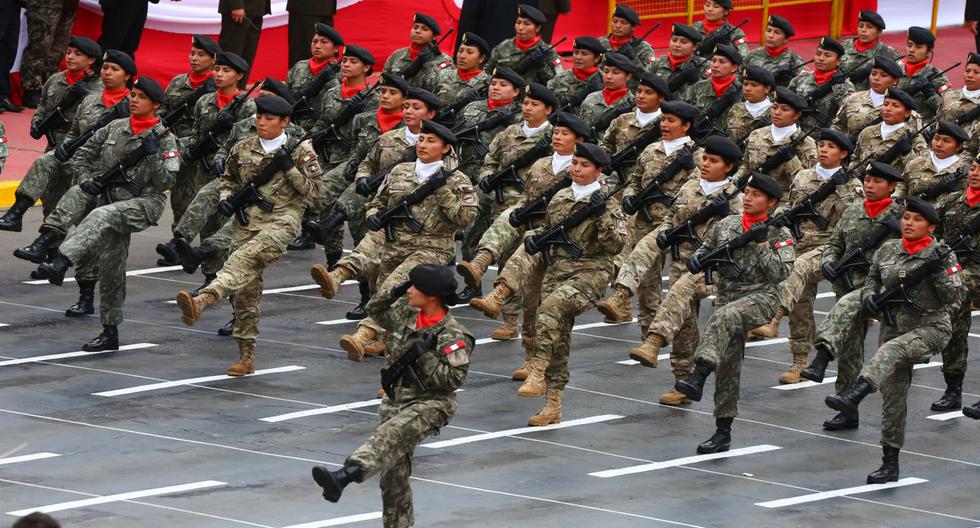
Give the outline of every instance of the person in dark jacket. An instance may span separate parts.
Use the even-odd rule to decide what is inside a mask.
[[[288,25],[289,65],[290,69],[296,62],[311,58],[310,43],[315,32],[316,23],[323,23],[329,26],[334,26],[334,16],[337,10],[337,0],[287,0],[286,9],[288,16]]]
[[[271,0],[218,0],[218,10],[221,15],[221,32],[219,38],[219,47],[224,51],[234,53],[244,59],[250,67],[254,64],[254,60],[262,28],[263,16],[271,13]],[[244,88],[249,80],[245,75],[239,84],[239,88]],[[307,47],[310,39],[307,39]]]
[[[517,5],[522,4],[534,7],[539,7],[539,0],[466,0],[462,6],[457,31],[455,49],[458,49],[463,34],[468,31],[478,34],[487,41],[491,49],[504,40],[511,39],[515,36],[514,24],[517,17]]]

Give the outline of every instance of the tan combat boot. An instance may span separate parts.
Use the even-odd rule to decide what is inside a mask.
[[[605,317],[603,322],[611,324],[619,324],[628,322],[632,320],[632,312],[631,293],[628,288],[618,285],[615,286],[613,295],[597,304],[597,308]]]
[[[494,319],[499,318],[501,307],[509,298],[513,296],[514,292],[510,287],[503,283],[499,283],[487,296],[474,298],[469,302],[470,306],[482,312],[488,317]]]
[[[206,307],[215,303],[217,299],[215,295],[207,292],[201,293],[200,295],[194,296],[189,292],[185,290],[181,290],[176,297],[176,302],[182,313],[181,318],[184,323],[189,326],[193,326],[199,319],[201,313]]]
[[[531,360],[534,354],[534,336],[522,336],[522,343],[525,353],[525,357],[521,366],[512,373],[512,380],[517,381],[522,381],[526,380],[529,372]]]
[[[544,376],[549,363],[548,359],[534,358],[530,361],[528,376],[517,392],[518,396],[525,397],[541,397],[545,392],[546,386]]]
[[[805,380],[799,375],[808,365],[808,353],[795,353],[793,356],[793,363],[789,370],[781,375],[779,378],[779,383],[784,384],[795,384]]]
[[[537,413],[528,419],[527,426],[542,426],[560,423],[562,415],[561,399],[562,399],[563,390],[559,389],[547,389],[545,394],[546,398],[545,406]]]
[[[240,357],[239,360],[227,369],[226,374],[229,376],[244,376],[255,372],[254,352],[255,342],[238,341]]]
[[[482,277],[494,260],[492,253],[483,249],[481,249],[476,252],[472,261],[464,261],[456,266],[457,271],[464,279],[467,285],[473,287],[481,286]]]
[[[363,347],[364,355],[366,357],[375,357],[384,355],[386,351],[386,346],[383,340],[379,338]]]
[[[779,334],[779,325],[781,320],[784,315],[784,310],[780,308],[772,320],[767,324],[750,331],[747,336],[748,340],[755,341],[770,338],[776,338]]]
[[[354,272],[343,266],[338,266],[332,271],[328,271],[322,264],[316,264],[311,269],[311,275],[313,279],[320,287],[320,291],[322,296],[327,299],[334,298],[340,285],[346,280],[354,278]]]
[[[648,333],[644,341],[641,345],[630,350],[629,357],[647,367],[653,368],[657,368],[658,358],[660,349],[664,347],[664,338],[658,334],[652,333]]]
[[[365,345],[378,337],[376,331],[366,326],[362,325],[358,327],[353,335],[344,335],[340,340],[340,345],[348,354],[348,359],[355,362],[360,362],[363,358],[365,354]]]
[[[508,340],[515,339],[520,334],[517,326],[518,320],[517,314],[504,314],[502,324],[490,334],[490,338],[496,340]]]
[[[671,387],[667,392],[660,397],[659,402],[664,405],[677,406],[683,404],[687,404],[692,402],[684,394]]]

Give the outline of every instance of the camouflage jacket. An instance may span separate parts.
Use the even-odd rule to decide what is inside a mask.
[[[693,216],[721,193],[725,193],[731,197],[728,201],[730,210],[733,214],[742,209],[742,201],[741,194],[731,180],[724,186],[709,195],[705,193],[700,183],[700,178],[690,180],[683,184],[677,193],[671,212],[654,232],[646,236],[656,236],[656,233],[667,232],[685,223]],[[715,215],[705,223],[694,225],[694,231],[702,241],[709,228],[723,218]],[[678,246],[681,261],[685,263],[696,250],[688,240]]]
[[[0,172],[1,174],[3,169],[7,156],[8,158],[8,138],[6,134],[4,125],[0,122]]]
[[[648,146],[640,155],[637,165],[639,169],[631,177],[624,196],[635,196],[640,194],[644,188],[656,179],[664,168],[674,160],[683,149],[678,149],[667,155],[663,141],[658,141]],[[642,235],[650,231],[662,222],[671,212],[671,207],[659,201],[647,205],[647,209],[654,221],[649,223],[643,216],[642,210],[637,213],[636,225],[638,233]],[[682,185],[691,179],[696,179],[700,177],[700,170],[695,166],[693,170],[682,169],[671,179],[661,185],[664,192],[671,197],[675,196]],[[695,165],[701,160],[701,151],[693,153]],[[691,148],[694,144],[689,138],[685,148]]]
[[[489,151],[489,147],[493,140],[511,124],[505,124],[486,129],[480,128],[478,134],[479,142],[464,140],[457,144],[456,148],[459,152],[460,162],[459,170],[466,174],[475,185],[478,179],[484,159]],[[516,100],[508,105],[490,110],[486,99],[469,103],[460,113],[456,122],[455,131],[459,132],[484,123],[501,113],[506,112],[511,114],[511,123],[520,119],[521,112],[520,103]]]
[[[860,183],[855,179],[849,177],[845,183],[838,185],[830,196],[815,207],[818,214],[829,221],[826,229],[819,228],[812,220],[804,220],[799,225],[802,237],[796,240],[796,251],[802,253],[826,244],[832,232],[847,208],[863,199],[863,190]],[[788,195],[783,197],[774,215],[790,209],[802,203],[826,182],[817,173],[815,167],[801,170],[792,181]]]
[[[381,134],[372,144],[365,155],[360,161],[354,179],[368,178],[372,177],[395,166],[396,164],[406,162],[404,158],[408,152],[414,155],[415,151],[414,143],[410,143],[406,137],[407,127],[403,126]]]
[[[570,164],[561,170],[556,174],[553,169],[552,161],[555,154],[541,158],[533,163],[526,174],[523,194],[514,206],[517,207],[522,207],[536,200],[545,194],[552,187],[565,178],[569,178]]]
[[[620,105],[628,105],[632,107],[635,105],[634,95],[628,91],[623,97],[616,101],[611,105],[607,104],[601,90],[589,94],[585,99],[576,114],[584,121],[599,135],[606,129],[600,126],[599,121],[604,119],[606,111],[614,113],[619,111],[611,109]]]
[[[958,117],[968,112],[977,106],[978,101],[972,100],[965,96],[962,89],[948,90],[943,93],[940,106],[937,112],[937,120],[942,120],[953,121]],[[965,122],[959,125],[970,134],[970,139],[964,148],[963,157],[972,160],[980,151],[980,134],[976,134],[979,130],[980,118]]]
[[[524,134],[521,122],[508,127],[502,132],[496,135],[492,141],[479,173],[477,180],[480,181],[507,167],[534,147],[540,141],[549,145],[553,128],[550,123],[546,123],[542,129],[530,137]],[[498,204],[494,199],[493,204],[493,212],[498,213],[517,202],[521,195],[521,191],[511,186],[505,186],[503,192],[504,204]],[[523,168],[517,170],[517,176],[523,180],[530,168],[531,163]]]
[[[941,230],[942,238],[947,240],[957,235],[960,230],[965,227],[980,214],[980,207],[975,206],[971,207],[967,202],[965,196],[965,191],[958,191],[946,195],[937,202],[936,207],[942,221]],[[963,279],[971,279],[968,284],[972,287],[976,287],[977,281],[980,276],[980,260],[975,260],[975,257],[970,256],[966,257],[958,257],[958,261],[964,268]],[[973,236],[968,245],[973,251],[980,251],[980,233]]]
[[[873,58],[879,55],[897,62],[901,58],[901,54],[892,47],[884,43],[879,40],[874,46],[862,52],[858,52],[854,44],[855,38],[850,38],[840,41],[845,51],[840,67],[842,71],[849,71],[862,60],[867,58],[869,60],[857,69],[863,69],[870,67],[873,63]],[[856,90],[869,90],[869,85],[868,76],[864,76],[856,82],[852,81],[855,86]]]
[[[249,137],[257,135],[256,125],[254,117],[248,117],[237,122],[233,127],[227,139],[219,148],[213,159],[221,159],[226,160],[233,147],[240,141]],[[303,139],[307,133],[304,128],[290,121],[286,126],[284,130],[288,136],[297,140]]]
[[[939,75],[930,81],[931,85],[935,89],[916,94],[915,99],[918,104],[918,114],[927,122],[933,120],[940,105],[942,99],[942,95],[950,86],[948,79],[945,75]],[[931,64],[926,64],[912,77],[903,76],[898,82],[897,87],[907,92],[916,80],[923,77],[927,78],[934,75],[939,74],[940,70]],[[904,70],[905,66],[905,59],[898,60],[898,63]]]
[[[406,80],[411,84],[434,93],[437,89],[439,82],[440,70],[451,69],[453,62],[449,56],[441,51],[424,64],[417,74]],[[383,72],[401,74],[408,69],[412,62],[408,46],[396,50],[386,60],[383,67]]]
[[[667,99],[674,100],[679,100],[686,88],[703,79],[708,76],[709,61],[694,55],[691,58],[680,65],[677,70],[672,69],[667,55],[663,55],[656,59],[649,70],[666,81],[669,86],[673,84],[675,78],[685,73],[687,68],[693,68],[697,70],[697,74],[694,78],[693,82],[683,85],[672,91],[671,96]]]
[[[50,76],[45,82],[41,90],[41,97],[34,115],[31,120],[32,124],[39,123],[51,113],[55,111],[69,86],[66,80],[66,71],[60,71]],[[55,141],[55,145],[48,145],[49,149],[64,141],[73,119],[81,105],[81,101],[76,105],[62,112],[65,119],[65,123],[49,129]],[[83,81],[91,93],[101,92],[102,84],[98,75],[94,75]]]
[[[869,217],[863,199],[855,201],[845,209],[826,242],[820,260],[821,266],[838,261],[842,257],[849,251],[859,246],[861,242],[880,226],[884,220],[894,216],[899,219],[904,208],[898,201],[893,202],[884,210],[875,217]],[[845,272],[857,290],[863,286],[868,269],[867,265],[848,268]],[[833,284],[835,292],[840,296],[848,292],[844,288],[842,279],[838,278]],[[878,247],[874,247],[864,255],[869,263]],[[899,234],[892,231],[887,238],[897,238]]]
[[[165,99],[159,110],[159,115],[163,116],[176,108],[181,101],[195,90],[190,84],[188,80],[188,75],[185,73],[174,76],[166,88]],[[184,117],[177,122],[173,129],[174,133],[177,138],[186,138],[192,136],[193,132],[195,105],[188,105],[189,107],[184,113]],[[213,80],[206,81],[213,85]]]
[[[895,144],[909,129],[909,124],[902,128],[893,132],[887,139],[882,139],[881,124],[874,124],[866,128],[858,135],[858,139],[855,145],[855,151],[851,157],[850,171],[855,174],[865,168],[857,166],[858,161],[865,160],[865,165],[872,159],[880,156]],[[923,155],[927,157],[929,149],[921,135],[916,134],[911,142],[912,150],[908,155],[900,156],[890,164],[902,174],[910,160]]]
[[[194,123],[192,135],[188,138],[180,138],[184,148],[195,143],[210,133],[218,115],[222,110],[217,107],[217,92],[202,95],[195,106],[194,115]],[[238,107],[235,113],[235,122],[248,118],[254,119],[256,106],[253,99],[248,99]],[[212,136],[219,146],[225,142],[230,135],[231,129],[223,133]],[[236,97],[243,97],[244,92]],[[227,107],[234,104],[234,99]]]
[[[953,164],[942,171],[938,171],[933,163],[930,155],[931,151],[927,151],[923,155],[911,158],[905,166],[904,181],[898,184],[895,195],[901,197],[918,195],[936,184],[945,175],[954,173],[962,169],[968,170],[969,165],[963,158],[959,158]],[[966,178],[962,178],[959,183],[959,189],[964,189]],[[934,204],[938,199],[928,200]]]
[[[741,28],[732,29],[729,42],[722,44],[729,44],[737,49],[740,54],[744,57],[749,53],[748,45],[745,33]],[[693,23],[691,27],[704,37],[709,36],[704,26],[703,19]],[[722,26],[714,31],[720,31],[726,28],[731,28],[733,25],[727,19]],[[706,55],[701,55],[710,60],[710,53]]]
[[[868,90],[851,93],[840,106],[831,127],[848,135],[852,140],[856,140],[861,132],[871,125],[881,122],[881,114],[880,107],[875,107]]]
[[[583,250],[582,255],[578,258],[573,258],[562,248],[553,246],[549,249],[552,263],[548,271],[559,273],[573,271],[579,272],[596,271],[612,273],[614,269],[613,258],[622,251],[627,235],[627,220],[616,200],[610,199],[606,201],[607,211],[598,217],[590,217],[577,226],[565,232],[568,239]],[[560,223],[576,211],[589,205],[589,196],[584,197],[576,201],[571,188],[564,188],[553,197],[548,206],[546,216],[541,226],[533,234],[542,232]],[[609,192],[608,186],[604,185],[597,192]]]
[[[557,98],[559,107],[563,108],[567,111],[573,113],[578,113],[580,105],[574,104],[584,92],[591,93],[602,90],[602,76],[599,70],[584,80],[579,80],[575,74],[574,70],[565,70],[557,75],[548,82],[548,86]],[[583,97],[582,102],[586,100]]]
[[[377,111],[360,113],[352,120],[352,128],[355,134],[349,150],[349,156],[341,163],[353,163],[356,172],[356,166],[363,160],[382,134],[380,126],[377,120]],[[390,132],[403,129],[405,126],[402,120]],[[401,131],[403,135],[405,131]]]
[[[518,72],[527,82],[535,82],[545,85],[562,71],[561,59],[555,50],[551,49],[545,55],[541,63],[522,73]],[[516,45],[513,39],[508,39],[501,42],[493,48],[485,69],[491,71],[498,66],[504,66],[512,68],[524,57],[527,52],[522,52]],[[529,52],[538,47],[550,48],[551,47],[543,39],[534,46],[527,51]]]
[[[335,167],[349,158],[357,134],[353,124],[357,114],[349,121],[338,128],[338,134],[341,139],[330,143],[324,151],[318,151],[319,161],[325,172]],[[313,126],[312,132],[318,132],[334,124],[334,120],[343,112],[347,105],[341,94],[341,89],[339,85],[330,88],[324,96],[321,104],[319,120]],[[378,106],[378,98],[376,90],[366,100],[363,113],[376,113]]]
[[[805,62],[801,56],[791,49],[787,49],[775,57],[771,57],[763,46],[743,55],[743,60],[742,67],[751,65],[763,67],[773,73],[774,77],[780,71],[792,71],[793,73],[791,80],[798,76],[802,73],[802,66]]]
[[[445,68],[439,71],[435,88],[433,93],[438,96],[443,103],[447,105],[451,105],[461,96],[472,90],[481,90],[485,94],[491,80],[490,74],[485,71],[482,71],[474,77],[468,80],[464,80],[459,76],[456,68]]]
[[[625,148],[641,134],[654,129],[660,130],[660,116],[656,117],[645,126],[641,126],[634,111],[615,118],[605,132],[599,144],[611,156]],[[636,175],[642,168],[638,162],[626,171],[626,174],[619,175],[620,179],[624,181]]]
[[[103,115],[109,113],[111,107],[107,108],[103,102],[102,93],[102,88],[92,92],[81,101],[78,106],[70,127],[67,133],[64,137],[63,142],[72,141],[87,131],[99,121]],[[128,107],[128,96],[117,103]]]
[[[771,124],[770,109],[769,107],[756,117],[753,117],[746,107],[743,99],[731,106],[724,118],[724,126],[720,129],[728,131],[730,140],[741,146],[747,139],[750,133],[759,128],[766,127]]]
[[[807,111],[799,121],[799,125],[806,130],[816,127],[827,127],[837,115],[838,110],[846,97],[855,91],[854,86],[846,77],[842,82],[837,83],[828,94],[810,103],[811,110],[815,110],[814,114]],[[793,79],[790,83],[789,88],[806,99],[811,94],[817,90],[818,86],[815,81],[813,72],[805,72]],[[810,135],[815,138],[819,136],[819,130],[814,130]]]
[[[679,98],[695,106],[705,115],[710,109],[716,116],[711,120],[711,124],[720,130],[724,131],[726,115],[731,107],[736,105],[742,100],[741,93],[741,82],[736,78],[729,88],[720,96],[716,95],[709,77],[689,86]],[[734,95],[723,101],[730,93]]]
[[[784,145],[791,143],[805,131],[801,128],[778,142],[773,138],[771,126],[758,129],[750,133],[746,142],[742,162],[735,176],[738,181],[749,177],[751,172],[757,170]],[[784,192],[788,191],[794,177],[800,170],[813,167],[816,163],[817,156],[816,143],[812,138],[808,137],[797,143],[795,156],[767,174],[779,182]]]
[[[655,52],[651,44],[634,36],[633,39],[633,45],[634,55],[631,59],[636,68],[636,72],[631,77],[629,83],[630,89],[634,91],[639,84],[639,79],[642,73],[649,71],[656,58]],[[618,51],[619,48],[614,48],[610,42],[609,35],[599,37],[600,42],[606,50]]]
[[[306,91],[316,78],[309,67],[309,59],[297,61],[288,71],[285,83],[296,101],[300,101]],[[309,107],[315,111],[321,108],[325,97],[330,89],[340,84],[339,72],[319,92],[308,101]],[[297,124],[306,128],[312,127],[317,120],[315,114],[310,113],[297,119]],[[326,70],[331,68],[333,64],[329,64],[319,73],[330,75]]]

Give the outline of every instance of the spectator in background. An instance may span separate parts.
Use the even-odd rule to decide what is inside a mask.
[[[337,0],[288,0],[286,6],[288,14],[288,34],[289,56],[288,61],[290,69],[296,62],[311,58],[310,43],[314,37],[316,23],[323,23],[329,26],[334,26],[334,18],[337,8]]]
[[[52,517],[46,514],[38,512],[34,512],[17,520],[12,526],[12,528],[61,528],[61,525]]]
[[[546,22],[542,29],[541,35],[544,41],[550,44],[551,43],[558,16],[561,14],[568,14],[571,10],[571,0],[540,0],[540,4],[539,9],[546,15]]]
[[[64,50],[67,46],[79,1],[75,0],[28,0],[26,4],[27,44],[22,56],[20,72],[20,83],[24,92],[23,105],[30,108],[36,108],[40,100],[40,92],[45,81],[59,69]]]
[[[253,64],[260,37],[264,15],[271,13],[271,0],[218,0],[218,10],[221,15],[221,31],[219,37],[219,47],[224,51],[237,54],[247,62],[250,68]],[[239,87],[244,88],[249,80],[246,74],[239,83]],[[311,37],[306,44],[308,49]]]
[[[126,53],[135,60],[135,53],[139,47],[148,11],[148,3],[159,3],[159,0],[99,0],[100,7],[103,11],[102,28],[102,34],[97,41],[103,50],[116,49]],[[67,32],[66,41],[59,49],[63,51],[67,43]],[[181,0],[169,0],[178,3]],[[70,23],[67,31],[70,31]],[[75,1],[76,7],[79,2]]]
[[[455,49],[459,48],[461,36],[468,31],[478,34],[487,41],[491,49],[504,40],[515,38],[516,33],[514,27],[517,16],[517,5],[522,4],[538,8],[539,0],[465,0],[461,8],[461,13],[457,30]]]
[[[975,46],[978,52],[980,52],[980,32],[978,32],[978,21],[980,21],[980,0],[966,0],[965,11],[965,19],[971,31],[975,36]]]
[[[18,46],[20,27],[20,9],[26,5],[26,1],[18,0],[0,0],[0,113],[7,111],[20,112],[21,108],[13,104],[10,100],[10,93],[9,74],[15,60]]]

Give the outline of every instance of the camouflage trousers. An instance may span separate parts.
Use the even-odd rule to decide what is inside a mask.
[[[889,325],[883,325],[880,333],[878,350],[868,363],[860,372],[860,376],[865,378],[882,393],[882,421],[881,444],[889,447],[900,448],[904,445],[907,413],[907,398],[914,364],[927,362],[937,350],[942,350],[947,344],[952,333],[951,327],[945,323],[935,322],[919,326],[906,333],[901,333],[895,328]]]
[[[816,328],[813,311],[813,306],[816,296],[817,285],[822,278],[822,273],[820,269],[820,260],[825,246],[822,245],[798,255],[793,265],[791,272],[781,285],[780,298],[780,304],[789,316],[790,333],[789,340],[789,347],[792,354],[808,354],[812,346]]]
[[[672,263],[670,273],[670,288],[660,305],[647,333],[657,335],[663,338],[665,343],[671,343],[670,359],[672,370],[676,378],[681,379],[688,377],[693,370],[695,351],[700,341],[698,329],[698,316],[702,299],[717,293],[717,286],[704,284],[704,273],[692,274],[686,270],[686,262]]]
[[[54,151],[47,151],[33,162],[16,190],[16,194],[25,196],[35,201],[41,199],[43,206],[43,213],[46,217],[54,210],[57,204],[72,185],[72,178],[68,170],[67,165],[57,160],[54,156]]]
[[[53,211],[44,219],[41,229],[51,229],[65,235],[72,226],[76,226],[97,203],[98,199],[84,192],[79,186],[75,185],[66,192]]]
[[[861,290],[857,289],[838,298],[836,303],[818,328],[814,343],[830,351],[837,362],[837,378],[834,386],[837,393],[841,393],[856,381],[864,362],[864,342],[867,331],[867,320],[864,316],[861,300]]]
[[[178,228],[179,222],[183,217],[186,211],[199,190],[196,185],[196,178],[197,170],[196,165],[190,166],[182,164],[175,177],[175,181],[170,192],[170,201],[173,214],[173,222],[172,229],[173,233],[184,233]]]
[[[967,366],[969,332],[972,320],[972,313],[973,297],[978,290],[980,278],[973,266],[964,266],[960,274],[967,293],[961,297],[959,302],[950,307],[950,314],[952,334],[948,344],[942,351],[943,366],[942,370],[944,374],[962,375],[966,372]]]
[[[741,297],[723,305],[716,304],[715,309],[706,325],[696,353],[696,359],[702,359],[715,366],[716,383],[714,397],[715,406],[714,417],[737,417],[740,382],[740,370],[744,352],[744,336],[750,330],[770,321],[778,309],[778,296],[767,292],[756,292]]]
[[[27,24],[27,45],[24,50],[21,65],[21,83],[24,90],[40,90],[48,77],[57,72],[69,41],[78,1],[54,0],[30,0],[27,4],[26,20]]]
[[[217,232],[227,219],[218,213],[218,206],[220,199],[219,180],[215,178],[198,189],[196,193],[179,218],[173,226],[173,234],[179,234],[190,242],[200,235],[202,241]],[[174,213],[176,219],[176,209]]]
[[[383,231],[371,231],[357,244],[353,250],[339,261],[337,265],[345,267],[352,272],[359,281],[367,281],[371,286],[373,291],[378,291],[376,289],[380,268],[379,257],[386,243]]]
[[[323,179],[319,195],[307,209],[306,215],[316,220],[324,218],[333,212],[338,205],[339,199],[350,185],[344,175],[344,164],[330,168],[325,167]],[[336,228],[324,242],[324,249],[326,257],[343,251],[343,225]]]
[[[510,225],[509,218],[511,212],[517,209],[516,205],[501,211],[492,221],[488,227],[478,231],[483,234],[479,239],[478,250],[486,250],[492,254],[499,270],[504,269],[508,262],[519,246],[523,246],[523,241],[526,230],[522,227],[516,228]],[[517,316],[522,310],[524,290],[521,289],[501,307],[501,312],[505,317],[509,315]],[[529,336],[534,336],[534,316],[525,311],[522,328],[522,335]],[[479,198],[486,197],[485,193],[478,193]],[[464,238],[464,249],[466,243]]]
[[[656,243],[657,235],[663,230],[658,228],[646,233],[629,249],[631,245],[627,245],[617,258],[621,261],[614,285],[625,287],[638,299],[638,321],[642,332],[646,330],[651,324],[657,313],[660,303],[663,284],[662,275],[665,262],[665,254]],[[634,228],[633,233],[639,235]],[[628,256],[622,258],[624,254]]]
[[[477,216],[473,223],[463,231],[463,238],[461,252],[463,260],[469,261],[472,260],[486,233],[495,219],[491,216],[492,198],[485,193],[481,192],[477,192],[478,203],[479,207]],[[472,183],[476,186],[477,182]]]
[[[506,284],[515,294],[502,307],[502,313],[507,313],[504,309],[512,309],[516,304],[523,312],[523,319],[521,333],[523,337],[532,337],[536,336],[537,315],[542,299],[542,285],[547,267],[539,256],[532,256],[527,253],[523,244],[519,244],[507,261],[506,266],[500,266],[498,276],[494,284]]]
[[[415,447],[426,438],[435,434],[448,423],[459,405],[453,395],[438,399],[424,399],[417,397],[413,389],[397,388],[395,402],[385,396],[379,408],[379,425],[370,438],[347,458],[346,463],[361,467],[362,482],[378,473],[383,505],[383,527],[388,528],[406,528],[414,524],[414,514],[410,478]]]
[[[234,234],[236,219],[228,219],[219,230],[202,241],[202,244],[206,244],[212,247],[215,251],[211,257],[201,263],[201,272],[206,275],[216,274],[226,261],[230,251]]]

